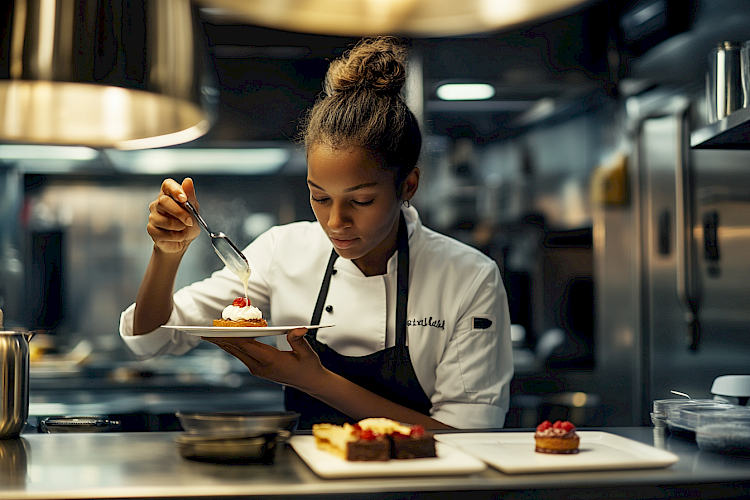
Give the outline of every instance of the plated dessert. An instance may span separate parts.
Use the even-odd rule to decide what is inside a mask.
[[[367,418],[353,425],[346,423],[342,426],[326,423],[313,425],[313,435],[318,448],[340,457],[348,461],[386,461],[392,459],[408,459],[436,457],[434,433],[426,431],[421,425],[408,425],[384,418]]]
[[[222,313],[222,319],[213,319],[213,326],[218,327],[268,327],[267,322],[262,316],[262,312],[257,308],[251,305],[250,300],[244,297],[239,297],[234,299],[233,303],[225,308]]]
[[[557,454],[576,454],[579,450],[580,439],[576,432],[576,428],[571,422],[558,420],[553,424],[548,419],[537,426],[534,436],[535,444],[535,451],[540,453]]]

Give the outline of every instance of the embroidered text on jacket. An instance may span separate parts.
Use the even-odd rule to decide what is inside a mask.
[[[445,328],[445,320],[433,319],[433,317],[426,318],[421,319],[413,319],[407,320],[407,326],[428,326],[443,329]]]

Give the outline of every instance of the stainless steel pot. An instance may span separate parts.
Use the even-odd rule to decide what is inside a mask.
[[[723,41],[708,54],[708,70],[706,78],[707,108],[707,119],[710,124],[726,117],[743,106],[740,53],[740,46],[739,42]]]
[[[30,445],[25,438],[19,438],[15,439],[10,439],[0,440],[0,471],[2,471],[2,479],[0,482],[4,490],[9,491],[17,490],[19,495],[26,487],[26,480],[28,473],[28,465],[31,449]]]
[[[27,422],[29,407],[29,342],[34,333],[18,331],[5,331],[3,324],[3,315],[0,309],[0,439],[13,438],[19,435]]]

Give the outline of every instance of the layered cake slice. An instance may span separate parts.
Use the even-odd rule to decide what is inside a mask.
[[[350,461],[385,461],[390,459],[390,444],[386,436],[375,434],[371,431],[364,431],[360,428],[347,423],[341,426],[325,423],[313,425],[313,435],[318,448]]]
[[[428,432],[420,425],[405,425],[386,418],[368,418],[357,423],[361,428],[370,430],[376,433],[387,435],[391,443],[391,457],[397,459],[404,459],[436,457],[434,434]]]
[[[331,424],[317,424],[313,426],[313,434],[319,448],[351,461],[377,461],[392,459],[407,459],[436,457],[434,434],[427,431],[420,425],[407,425],[385,418],[369,418],[360,421],[355,425],[346,424],[339,426]]]

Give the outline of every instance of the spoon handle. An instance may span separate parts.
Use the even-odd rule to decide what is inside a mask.
[[[185,206],[193,216],[199,223],[203,228],[209,235],[209,236],[214,237],[214,235],[211,231],[202,217],[198,213],[190,202],[186,201],[184,204]]]

